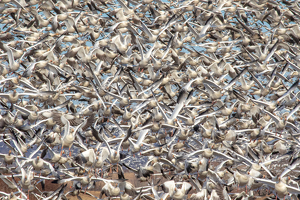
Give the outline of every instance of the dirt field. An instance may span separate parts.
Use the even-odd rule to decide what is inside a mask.
[[[124,175],[128,182],[132,183],[135,187],[147,186],[149,184],[146,182],[140,182],[135,176],[135,174],[127,170],[126,170],[124,174]],[[42,189],[41,183],[40,183],[36,185],[39,190],[43,192],[48,191],[54,191],[59,188],[61,184],[57,184],[51,183],[53,181],[46,181],[45,188],[45,190]],[[104,184],[101,182],[96,182],[96,183],[95,187],[88,190],[87,191],[95,196],[99,198],[101,190]],[[0,178],[0,187],[1,187],[0,191],[8,193],[17,191],[16,189],[14,190],[10,189]],[[95,198],[90,196],[86,194],[81,193],[79,196],[83,199],[86,200],[94,200]],[[65,190],[64,194],[72,190],[73,182],[70,182],[65,189]],[[117,174],[118,173],[114,172],[111,177],[107,178],[108,179],[114,179],[114,180],[118,179]],[[78,200],[77,196],[73,196],[70,194],[66,197],[71,200]],[[155,176],[155,182],[159,180],[159,177],[163,179],[159,182],[162,183],[166,181],[163,178],[162,176]],[[243,192],[243,188],[240,188],[238,192],[235,188],[235,190],[231,191],[231,193]],[[34,195],[30,193],[29,198],[33,200],[36,199]],[[263,200],[268,196],[263,196],[255,199],[259,200]],[[215,166],[219,164],[217,162],[212,161],[211,165]],[[194,189],[188,194],[190,195],[196,192]],[[40,194],[38,190],[33,191],[38,194]],[[15,178],[18,183],[19,179]],[[267,194],[262,192],[261,194]],[[255,195],[259,195],[256,192]],[[241,166],[240,170],[243,168]],[[176,179],[175,177],[175,181],[177,181]],[[0,193],[0,197],[2,196]],[[272,195],[267,195],[270,196]]]
[[[137,180],[134,174],[135,173],[125,173],[125,178],[135,186],[138,187],[149,185],[146,183],[142,183]],[[50,182],[52,181],[46,181],[45,191],[44,189],[43,191],[40,182],[37,186],[39,190],[43,192],[46,191],[53,191],[59,188],[60,184],[55,184]],[[101,189],[103,186],[103,184],[98,182],[94,188],[87,191],[99,198],[101,190]],[[8,193],[12,192],[11,191],[15,192],[17,190],[14,190],[10,189],[0,178],[1,191]],[[86,194],[82,194],[82,193],[79,195],[82,199],[87,200],[94,200],[95,198],[90,196]],[[65,193],[71,190],[72,190],[72,183],[69,183],[66,189],[65,188]],[[69,194],[67,197],[70,200],[76,200],[78,199],[77,196],[73,196]],[[33,196],[35,195],[30,194],[30,200],[32,200],[37,199]],[[117,175],[116,174],[112,174],[114,175],[110,178],[113,179],[117,179]],[[257,200],[262,200],[266,198],[267,197],[259,197],[261,198],[257,198]],[[190,196],[194,191],[193,189],[190,193]],[[38,192],[37,189],[35,192],[39,193]]]
[[[45,191],[54,191],[60,187],[60,184],[55,184],[50,182],[52,181],[46,181],[45,188],[45,190],[42,190],[42,187],[40,182],[37,186],[37,187],[40,191],[44,192]],[[147,183],[140,183],[135,177],[134,173],[125,173],[125,177],[126,179],[137,187],[144,186],[142,185],[147,185]],[[103,186],[103,184],[99,182],[97,182],[95,187],[87,191],[89,192],[98,197],[99,197],[101,189]],[[2,182],[4,181],[0,179],[0,187],[1,187],[0,191],[7,193],[14,192],[18,191],[15,189],[13,190],[8,187],[6,183]],[[84,199],[88,199],[86,200],[92,199],[96,199],[86,194],[80,194],[80,196]],[[69,183],[65,190],[65,193],[71,190],[72,190],[72,183]],[[67,198],[71,200],[76,199],[78,198],[75,196],[68,195]],[[37,199],[33,196],[35,195],[30,194],[30,200],[33,199],[31,200]],[[117,174],[112,174],[114,175],[110,178],[113,179],[117,179]],[[15,178],[18,183],[19,179]],[[38,193],[38,191],[36,190],[34,191]],[[0,197],[2,196],[0,193]]]

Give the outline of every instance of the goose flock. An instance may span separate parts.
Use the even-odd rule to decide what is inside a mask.
[[[300,144],[300,89],[299,85],[300,69],[300,5],[298,0],[177,0],[173,1],[163,0],[0,0],[0,7],[0,163],[0,179],[12,192],[0,190],[0,199],[66,199],[70,198],[115,199],[184,199],[205,200],[254,199],[263,197],[267,199],[298,199],[300,192],[299,184]],[[134,184],[124,172],[129,171],[135,174],[139,184]],[[100,194],[94,191],[96,185],[101,185]],[[49,184],[55,184],[57,189],[51,192]]]

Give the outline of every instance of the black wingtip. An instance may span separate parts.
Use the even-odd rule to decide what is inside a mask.
[[[50,183],[59,184],[59,180],[54,180]]]

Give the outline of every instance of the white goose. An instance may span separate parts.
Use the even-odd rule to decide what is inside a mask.
[[[76,132],[80,129],[84,122],[83,122],[74,129],[70,130],[70,123],[62,114],[61,119],[62,123],[66,124],[65,125],[64,130],[64,135],[62,139],[61,137],[62,144],[61,153],[62,155],[63,147],[69,147],[69,155],[71,158],[71,148],[75,139]]]
[[[300,189],[287,185],[283,179],[279,177],[277,182],[273,181],[267,179],[255,178],[256,181],[263,183],[275,189],[276,194],[276,198],[279,197],[279,198],[283,198],[288,194],[298,194],[300,193]]]

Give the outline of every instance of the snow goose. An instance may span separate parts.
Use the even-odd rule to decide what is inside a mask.
[[[277,182],[271,180],[258,178],[255,178],[256,181],[261,182],[271,187],[272,188],[274,188],[276,193],[276,197],[283,198],[288,194],[299,194],[300,190],[299,188],[293,187],[286,184],[283,179],[279,177]]]
[[[20,168],[21,168],[26,165],[30,165],[34,167],[32,168],[37,171],[40,171],[40,176],[41,174],[41,170],[45,168],[51,169],[50,170],[54,175],[56,174],[54,169],[50,163],[45,161],[41,158],[38,155],[36,158],[32,159],[28,159],[21,163]]]
[[[123,142],[128,140],[132,134],[132,127],[130,127],[127,132],[127,135],[124,137],[122,139],[118,145],[117,148],[117,150],[112,149],[105,138],[103,138],[103,135],[100,135],[100,139],[104,142],[109,152],[105,151],[104,150],[102,155],[105,157],[109,157],[108,158],[111,164],[118,164],[120,160],[120,150]],[[117,166],[117,171],[118,169],[118,165]],[[106,155],[107,154],[109,155]]]
[[[15,157],[16,156],[12,155],[12,151],[10,150],[9,150],[8,154],[0,154],[0,157],[4,158],[4,161],[6,165],[11,165],[14,161]]]
[[[61,119],[62,123],[66,124],[65,125],[64,130],[64,135],[62,139],[61,137],[62,143],[61,153],[62,155],[63,147],[69,147],[69,155],[71,158],[71,148],[75,139],[76,132],[78,131],[84,122],[83,122],[75,128],[75,131],[72,127],[72,130],[70,130],[70,123],[62,114]]]

